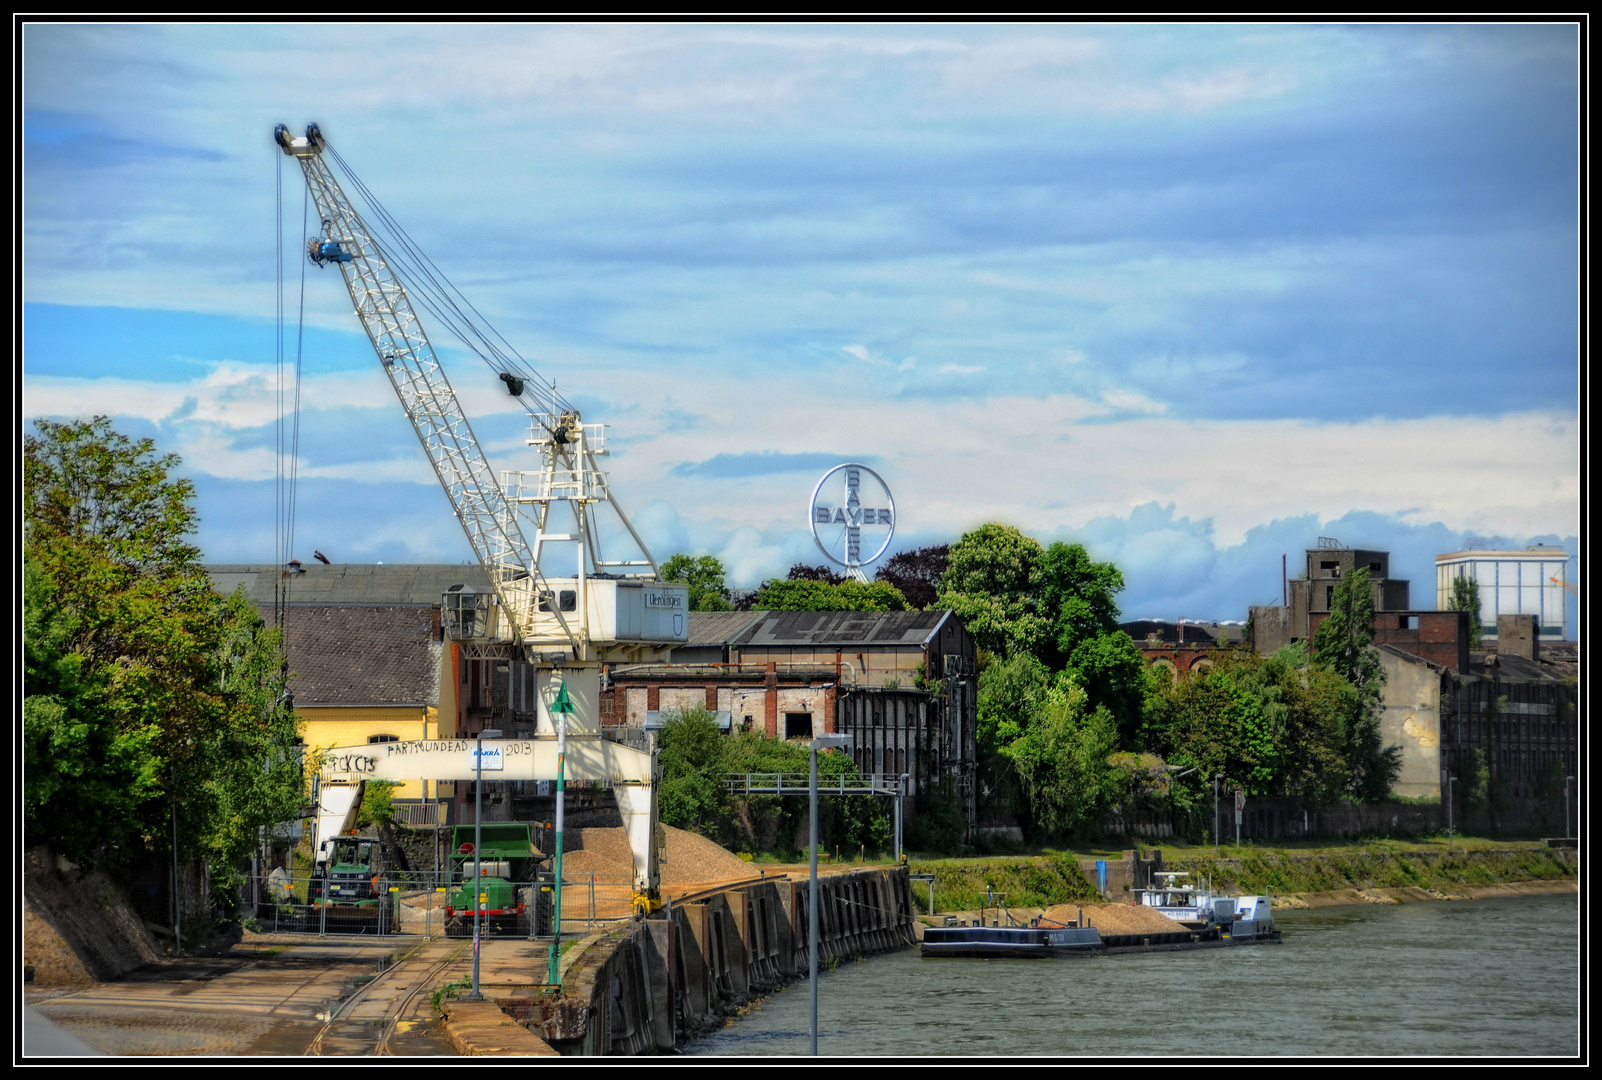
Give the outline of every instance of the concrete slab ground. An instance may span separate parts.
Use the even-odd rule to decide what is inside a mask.
[[[143,968],[116,982],[63,990],[25,988],[25,1003],[58,1027],[101,1053],[122,1056],[244,1056],[305,1054],[324,1031],[326,1017],[342,996],[379,973],[379,964],[394,957],[401,943],[349,939],[297,940],[292,935],[260,935],[218,957],[175,960]],[[389,1000],[392,1004],[413,987],[398,980]],[[25,1033],[24,1057],[49,1050],[28,1046]]]

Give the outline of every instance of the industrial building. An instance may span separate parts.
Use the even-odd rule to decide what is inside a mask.
[[[1311,642],[1318,625],[1327,617],[1335,584],[1355,566],[1367,566],[1375,593],[1374,638],[1386,676],[1380,734],[1385,745],[1400,747],[1403,762],[1392,792],[1405,797],[1436,798],[1442,796],[1443,774],[1461,778],[1471,769],[1475,750],[1482,755],[1501,805],[1528,809],[1551,800],[1553,783],[1574,772],[1578,762],[1577,652],[1572,642],[1549,640],[1535,613],[1500,614],[1481,651],[1471,650],[1471,613],[1451,610],[1424,611],[1408,609],[1408,582],[1388,578],[1388,553],[1363,551],[1326,544],[1307,551],[1306,576],[1288,582],[1289,605],[1251,607],[1252,646],[1265,655],[1293,641]],[[1529,566],[1565,566],[1566,555],[1555,549],[1539,549],[1514,561],[1523,577],[1532,577]],[[1473,562],[1452,562],[1459,556],[1441,556],[1437,566],[1475,566]]]
[[[604,666],[599,708],[602,731],[641,745],[674,712],[703,706],[715,714],[725,730],[759,730],[774,738],[808,740],[814,733],[851,732],[860,771],[907,776],[904,810],[915,814],[918,797],[938,783],[960,792],[971,834],[976,815],[977,652],[972,638],[950,611],[920,612],[767,612],[689,613],[689,641],[664,664]],[[397,740],[467,738],[492,727],[518,738],[534,735],[537,714],[533,666],[515,659],[474,657],[442,631],[441,596],[454,586],[488,589],[478,565],[225,565],[207,567],[219,592],[244,587],[263,617],[284,627],[293,702],[307,749]],[[470,783],[413,781],[393,793],[399,820],[416,825],[457,822],[473,795]],[[486,818],[529,819],[549,813],[549,783],[531,781],[485,785]],[[591,796],[570,791],[569,813],[583,815]]]
[[[612,668],[602,685],[602,729],[649,731],[674,712],[699,707],[712,711],[727,730],[759,730],[774,738],[808,740],[815,733],[845,732],[854,736],[854,752],[859,771],[907,776],[905,811],[915,813],[918,798],[939,785],[959,792],[970,837],[977,821],[977,648],[959,619],[949,611],[871,612],[831,611],[781,612],[690,613],[689,643],[675,650],[670,663]]]
[[[1499,618],[1505,615],[1526,615],[1535,617],[1542,640],[1569,640],[1569,629],[1565,591],[1569,588],[1569,555],[1564,549],[1534,544],[1522,551],[1471,550],[1436,556],[1437,607],[1444,609],[1450,605],[1454,581],[1461,576],[1477,581],[1480,606],[1478,616],[1484,637],[1496,638]]]

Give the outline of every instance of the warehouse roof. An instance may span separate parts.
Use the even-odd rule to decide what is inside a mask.
[[[453,585],[464,584],[487,589],[488,579],[479,564],[323,564],[315,562],[301,567],[299,574],[273,564],[213,564],[206,567],[218,591],[229,593],[243,584],[256,606],[273,606],[276,588],[287,588],[288,604],[345,604],[438,605],[442,594]]]
[[[442,646],[434,640],[432,613],[413,605],[336,605],[296,604],[285,610],[285,646],[290,668],[290,687],[297,707],[422,706],[438,704]]]
[[[747,625],[726,640],[733,646],[789,646],[892,644],[923,644],[931,641],[952,613],[944,610],[877,612],[842,611],[753,612]],[[696,638],[695,622],[697,614],[691,613],[691,637]]]

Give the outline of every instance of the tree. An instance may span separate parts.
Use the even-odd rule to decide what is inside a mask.
[[[1119,633],[1116,594],[1124,589],[1123,575],[1112,563],[1095,563],[1081,544],[1054,543],[1042,553],[1039,566],[1040,609],[1050,620],[1050,643],[1045,658],[1053,667],[1060,667],[1086,642],[1104,635]]]
[[[808,579],[786,580],[771,579],[764,583],[756,597],[755,606],[757,610],[788,611],[898,611],[907,609],[907,602],[894,587],[885,582],[865,583],[850,579],[834,584]]]
[[[703,708],[687,710],[668,716],[658,736],[659,759],[664,778],[658,794],[659,815],[665,824],[717,838],[725,817],[725,774],[729,771],[726,758],[725,740],[712,713]]]
[[[1113,564],[1094,562],[1081,544],[1054,543],[1047,549],[1012,527],[989,523],[963,536],[949,551],[949,564],[937,602],[957,613],[981,647],[1008,657],[1027,652],[1051,670],[1071,671],[1088,696],[1090,707],[1108,709],[1126,745],[1133,747],[1140,728],[1143,704],[1149,688],[1147,665],[1130,638],[1118,627],[1116,595],[1124,586],[1122,575]]]
[[[930,608],[936,602],[941,580],[949,565],[949,545],[941,544],[898,553],[884,563],[875,574],[875,580],[887,582],[899,590],[912,608],[922,610]]]
[[[688,584],[690,588],[690,611],[731,611],[730,592],[725,581],[725,570],[719,559],[710,555],[696,557],[683,554],[676,554],[661,565],[662,580]]]
[[[189,482],[173,475],[179,459],[156,453],[152,440],[129,440],[99,418],[65,425],[41,420],[24,442],[25,593],[24,828],[30,842],[46,842],[79,863],[114,865],[133,857],[149,838],[166,842],[169,816],[176,810],[182,850],[213,857],[213,882],[226,889],[236,859],[254,844],[259,827],[291,819],[305,794],[285,687],[287,673],[277,633],[266,629],[242,592],[226,599],[215,592],[188,537],[197,523]]]
[[[1038,655],[1050,634],[1050,620],[1041,613],[1038,575],[1043,553],[1039,543],[1011,526],[989,523],[964,535],[949,551],[948,569],[942,579],[936,603],[956,613],[979,647],[1004,656],[1020,651]]]
[[[1052,674],[1046,666],[1031,654],[1021,652],[990,664],[979,675],[977,695],[977,740],[979,753],[982,760],[1001,753],[1025,732],[1039,712],[1052,683]]]
[[[796,563],[790,569],[785,580],[796,581],[815,581],[833,585],[841,583],[847,579],[824,564],[815,566],[803,563]]]
[[[663,822],[696,832],[734,849],[748,851],[791,850],[808,815],[806,796],[729,796],[725,784],[727,773],[807,774],[809,750],[801,744],[770,738],[758,731],[726,736],[719,731],[714,715],[703,708],[668,716],[659,736],[659,761],[664,777],[657,797]],[[820,842],[826,846],[864,844],[881,849],[889,835],[885,808],[870,796],[820,798]],[[825,751],[819,755],[819,784],[842,781],[855,786],[863,782],[849,754]]]
[[[1103,708],[1090,709],[1084,690],[1070,683],[1055,685],[1047,694],[1036,720],[1005,751],[1017,770],[1032,822],[1042,834],[1062,836],[1093,826],[1107,806],[1121,795],[1124,778],[1107,760],[1117,747],[1118,735],[1112,716]]]
[[[1383,746],[1379,725],[1385,676],[1377,648],[1372,644],[1375,609],[1373,590],[1366,567],[1352,569],[1333,590],[1329,614],[1314,631],[1314,647],[1317,662],[1340,675],[1350,686],[1343,714],[1342,737],[1344,752],[1351,772],[1350,793],[1365,800],[1385,799],[1400,767],[1400,748]]]
[[[1449,599],[1448,610],[1469,612],[1470,638],[1470,649],[1477,650],[1481,649],[1483,631],[1478,582],[1476,578],[1466,575],[1459,575],[1453,579],[1451,595]]]

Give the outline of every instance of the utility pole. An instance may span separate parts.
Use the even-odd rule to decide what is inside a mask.
[[[553,899],[553,935],[549,954],[547,983],[559,986],[559,965],[561,930],[562,865],[565,801],[565,757],[567,718],[575,709],[566,688],[564,678],[550,710],[557,723],[558,741],[558,762],[556,783]]]
[[[480,986],[481,921],[484,902],[482,871],[482,792],[483,752],[482,743],[485,736],[498,739],[502,736],[502,732],[494,729],[485,730],[481,729],[477,736],[475,751],[476,778],[475,787],[474,879],[472,889],[474,907],[472,984],[470,993],[463,998],[469,1001],[483,1001]]]

